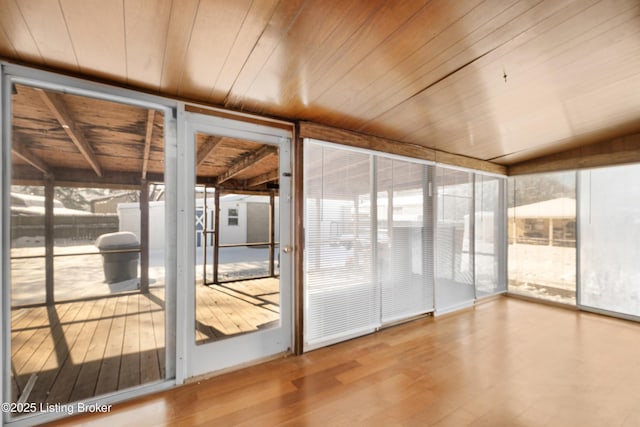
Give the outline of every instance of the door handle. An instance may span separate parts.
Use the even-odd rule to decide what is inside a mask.
[[[283,252],[288,254],[288,253],[292,252],[292,247],[287,245],[283,247]]]

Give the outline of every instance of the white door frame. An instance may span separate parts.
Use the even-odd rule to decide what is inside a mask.
[[[292,278],[292,252],[282,250],[291,246],[291,131],[262,125],[195,113],[186,112],[182,104],[178,110],[178,226],[177,247],[178,253],[177,334],[176,383],[182,383],[187,379],[255,361],[291,350],[293,341]],[[195,186],[196,131],[219,136],[226,136],[279,146],[280,160],[280,267],[281,294],[280,299],[280,326],[245,334],[206,344],[196,345],[195,333]]]

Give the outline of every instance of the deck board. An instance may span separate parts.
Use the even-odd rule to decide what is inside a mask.
[[[49,310],[47,314],[35,322],[51,321],[51,327],[39,326],[26,344],[21,348],[17,354],[13,356],[13,368],[18,376],[16,380],[21,391],[22,390],[31,374],[45,370],[50,366],[58,366],[58,355],[55,350],[60,348],[60,342],[64,336],[64,332],[60,330],[60,318],[65,322],[73,322],[80,309],[80,305],[76,307],[61,307],[61,309]],[[48,379],[46,376],[39,374],[38,384],[46,384]],[[44,335],[44,339],[40,338]]]
[[[123,299],[126,303],[126,297],[120,297],[114,313],[114,316],[108,336],[107,343],[100,370],[96,386],[96,395],[102,394],[117,390],[118,381],[120,369],[120,356],[122,353],[122,348],[124,337],[125,323],[125,319],[127,307],[123,303]]]
[[[43,330],[49,331],[54,339],[55,343],[52,348],[41,352],[43,358],[47,358],[39,370],[34,369],[38,376],[38,379],[28,401],[40,403],[47,401],[51,388],[55,383],[61,368],[67,357],[69,348],[75,341],[82,325],[83,320],[81,316],[86,306],[93,303],[93,301],[88,301],[78,304],[74,304],[66,311],[65,316],[52,323],[50,329],[44,327]],[[23,373],[29,375],[29,370]]]
[[[132,387],[140,384],[140,351],[139,308],[139,300],[138,295],[130,295],[127,300],[127,313],[124,332],[126,339],[123,340],[118,388],[120,390]]]
[[[151,298],[152,303],[151,306],[151,315],[153,323],[153,332],[156,344],[156,351],[158,358],[160,373],[160,378],[165,378],[165,335],[164,292],[164,288],[151,290],[147,298]]]
[[[140,312],[139,319],[140,343],[140,382],[143,384],[159,380],[160,378],[160,372],[158,356],[156,350],[157,346],[153,330],[154,326],[151,311],[151,301],[145,296],[139,297],[139,308]]]
[[[214,285],[209,287],[199,286],[197,290],[198,300],[198,320],[201,326],[208,327],[211,333],[196,334],[198,342],[207,342],[226,337],[257,330],[263,326],[279,320],[279,306],[273,303],[279,304],[279,279],[274,278],[257,279]],[[269,295],[268,299],[263,297]]]
[[[93,336],[83,363],[79,372],[74,389],[70,397],[70,401],[75,401],[89,397],[94,396],[97,381],[100,370],[100,366],[103,359],[109,333],[113,320],[117,299],[111,298],[105,301],[101,317],[96,326],[95,332]]]
[[[52,403],[63,402],[68,402],[86,356],[92,338],[96,330],[97,320],[90,320],[76,323],[80,326],[76,340],[69,346],[67,357],[63,365],[58,374],[58,376],[49,393],[47,401]],[[84,318],[92,319],[99,318],[104,308],[105,303],[105,299],[96,300],[91,304],[84,307],[88,312],[80,315]]]
[[[165,377],[165,294],[163,288],[151,288],[149,294],[132,293],[105,298],[56,304],[50,307],[17,308],[12,313],[11,350],[13,375],[11,381],[13,402],[17,400],[31,374],[37,375],[36,383],[29,397],[28,402],[68,403],[159,380]],[[198,286],[198,319],[204,332],[196,332],[200,343],[257,330],[262,326],[279,319],[278,279],[257,279],[212,287]]]

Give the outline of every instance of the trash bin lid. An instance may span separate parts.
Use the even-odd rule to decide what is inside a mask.
[[[100,235],[96,240],[95,245],[100,249],[129,248],[137,248],[139,244],[138,240],[135,234],[131,232],[116,232]]]

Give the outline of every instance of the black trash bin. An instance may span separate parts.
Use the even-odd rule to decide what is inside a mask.
[[[139,252],[125,252],[121,253],[108,251],[129,250],[139,250],[140,244],[135,234],[130,232],[117,232],[100,235],[96,241],[95,244],[101,252],[103,256],[103,266],[106,283],[114,283],[137,278]]]

